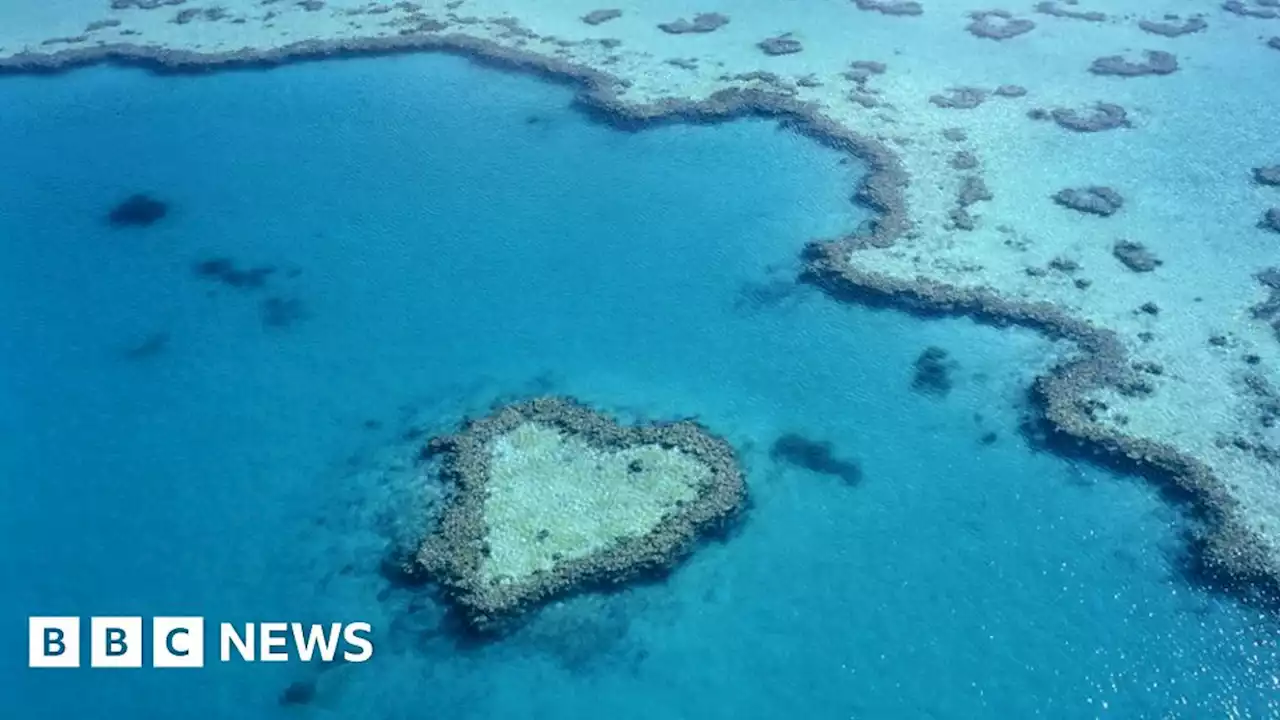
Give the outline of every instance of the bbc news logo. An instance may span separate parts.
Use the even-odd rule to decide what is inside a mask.
[[[223,623],[219,625],[219,660],[225,664],[237,657],[242,662],[333,661],[340,657],[344,662],[359,663],[368,661],[373,653],[370,624],[362,622],[305,625],[301,623],[265,622],[241,624]],[[144,632],[143,617],[90,617],[89,622],[89,666],[96,668],[143,668]],[[199,668],[205,665],[205,620],[201,617],[153,617],[150,626],[151,668]],[[29,617],[29,668],[78,668],[82,661],[81,617]]]

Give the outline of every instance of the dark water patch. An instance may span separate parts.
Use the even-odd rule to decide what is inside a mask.
[[[551,658],[561,668],[576,675],[587,674],[597,670],[603,665],[630,664],[644,659],[649,653],[628,638],[632,616],[644,610],[644,603],[639,601],[635,593],[623,591],[615,594],[590,596],[550,605],[540,610],[513,636],[503,641],[506,646]]]
[[[273,296],[263,300],[260,306],[260,316],[264,327],[271,329],[286,329],[310,318],[311,314],[301,299],[290,297]]]
[[[169,347],[171,336],[168,331],[158,331],[148,335],[141,340],[125,347],[121,354],[124,359],[134,361],[139,361],[153,358],[164,353]]]
[[[913,365],[914,371],[911,386],[915,392],[936,397],[945,397],[952,389],[954,384],[953,371],[958,368],[958,364],[950,359],[948,351],[940,347],[930,346],[920,353]]]
[[[273,266],[262,266],[245,269],[238,268],[234,260],[224,257],[216,257],[196,262],[192,267],[193,274],[198,278],[215,281],[232,288],[250,290],[260,289],[266,285],[268,279],[277,272],[277,268]]]
[[[778,278],[764,281],[745,280],[740,286],[733,305],[735,311],[744,312],[753,312],[780,307],[797,298],[803,287],[792,278]]]
[[[281,693],[278,699],[279,704],[283,706],[290,706],[309,705],[315,700],[317,692],[316,681],[312,679],[292,681]]]
[[[839,478],[847,485],[856,485],[863,480],[863,470],[858,462],[840,458],[836,455],[833,444],[828,441],[816,441],[795,433],[786,433],[775,440],[770,449],[769,453],[771,460],[784,462],[815,473],[829,475]]]
[[[168,204],[143,193],[138,193],[130,196],[118,204],[108,213],[107,220],[112,227],[145,227],[150,226],[164,217],[168,212]]]

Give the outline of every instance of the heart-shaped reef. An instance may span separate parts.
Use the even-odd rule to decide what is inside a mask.
[[[469,629],[480,632],[497,631],[548,599],[591,588],[615,586],[630,580],[664,574],[696,548],[699,538],[723,530],[742,513],[746,500],[745,482],[732,446],[693,421],[627,426],[565,397],[543,397],[504,406],[485,418],[470,421],[456,434],[432,438],[424,454],[441,459],[440,474],[453,488],[435,529],[422,544],[417,559],[429,575],[439,583]]]

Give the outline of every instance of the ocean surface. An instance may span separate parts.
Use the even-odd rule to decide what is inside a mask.
[[[0,543],[0,707],[7,718],[537,718],[739,718],[1280,717],[1280,622],[1189,582],[1184,537],[1190,517],[1147,482],[1033,449],[1018,433],[1027,382],[1051,362],[1056,349],[1032,334],[840,304],[792,282],[803,241],[845,233],[867,218],[849,199],[863,167],[765,120],[620,132],[574,110],[571,89],[441,55],[305,63],[269,71],[166,78],[114,67],[0,81]],[[754,502],[730,538],[705,545],[667,581],[555,603],[510,637],[488,644],[460,643],[448,629],[433,589],[392,587],[378,570],[384,556],[422,531],[440,488],[412,460],[423,439],[499,402],[547,392],[569,394],[632,421],[696,416],[740,450]],[[203,615],[210,621],[371,621],[377,650],[366,664],[208,664],[204,670],[27,670],[25,656],[27,615]],[[836,457],[861,464],[860,480],[812,472],[769,451],[788,432],[831,444]],[[107,213],[139,191],[168,203],[168,213],[149,227],[112,227]],[[914,361],[930,345],[947,350],[952,388],[913,389]],[[306,703],[280,703],[292,682],[315,690]]]

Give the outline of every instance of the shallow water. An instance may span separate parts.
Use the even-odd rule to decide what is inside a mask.
[[[0,463],[5,599],[3,698],[15,717],[106,718],[158,716],[272,718],[284,712],[340,717],[744,717],[1273,716],[1280,713],[1276,621],[1189,585],[1180,571],[1186,518],[1143,482],[1030,450],[1015,431],[1026,382],[1052,358],[1052,348],[1032,335],[842,305],[790,283],[801,243],[854,228],[865,216],[847,199],[861,169],[811,142],[761,121],[619,133],[571,110],[571,90],[436,55],[306,64],[265,72],[168,79],[109,67],[0,82],[0,136],[9,138],[0,185],[0,304],[4,309]],[[376,570],[389,542],[414,534],[436,489],[411,466],[417,439],[504,399],[540,392],[568,393],[631,419],[697,416],[742,451],[754,502],[739,533],[704,548],[666,582],[554,605],[505,642],[460,648],[443,629],[430,591],[389,590]],[[21,668],[25,615],[203,615],[212,620],[372,620],[377,631],[375,659],[359,666],[215,665],[201,671],[32,671]],[[774,462],[768,446],[789,431],[827,442],[864,469],[857,485]],[[958,365],[953,391],[941,398],[911,391],[912,362],[930,344],[945,347]],[[139,190],[171,202],[169,214],[149,228],[112,228],[103,220],[114,203]],[[260,288],[232,287],[192,273],[192,263],[215,257],[276,269]],[[307,707],[279,708],[278,696],[291,681],[315,679],[318,694]]]

